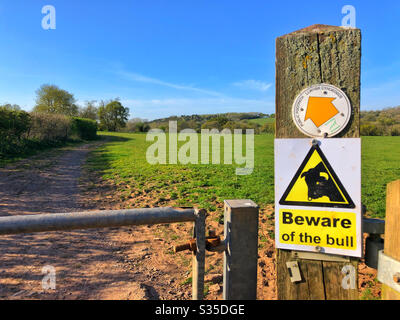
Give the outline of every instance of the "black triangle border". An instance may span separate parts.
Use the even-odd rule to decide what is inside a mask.
[[[322,207],[345,208],[354,209],[355,205],[353,201],[342,184],[340,180],[331,166],[329,162],[318,145],[318,144],[313,145],[300,166],[285,192],[281,198],[279,202],[280,205],[308,206],[317,207]],[[348,204],[328,203],[308,202],[286,201],[285,200],[288,195],[301,174],[304,168],[315,150],[316,150],[319,155],[335,180],[338,186],[345,197],[349,203]]]

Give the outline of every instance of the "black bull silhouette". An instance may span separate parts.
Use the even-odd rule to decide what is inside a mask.
[[[333,180],[321,161],[317,166],[307,171],[302,173],[301,178],[304,177],[307,184],[308,190],[308,200],[310,201],[325,196],[329,197],[329,201],[340,202],[345,202],[345,200],[339,191]],[[325,173],[325,175],[321,175],[321,173]]]

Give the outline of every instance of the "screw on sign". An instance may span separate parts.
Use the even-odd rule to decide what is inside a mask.
[[[325,84],[317,84],[309,87],[303,90],[296,98],[293,104],[292,115],[294,122],[299,130],[306,135],[313,137],[331,137],[340,133],[347,125],[350,119],[351,113],[351,105],[349,99],[343,91],[333,85]]]

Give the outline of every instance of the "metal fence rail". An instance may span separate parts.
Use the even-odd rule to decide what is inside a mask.
[[[204,210],[190,209],[177,209],[166,207],[164,208],[152,208],[120,210],[109,210],[97,211],[31,215],[17,216],[10,216],[0,217],[0,235],[4,235],[28,233],[52,231],[64,231],[81,229],[117,227],[123,226],[142,225],[161,224],[183,222],[194,222],[197,248],[193,255],[192,299],[199,300],[203,299],[204,289],[205,244],[205,217],[206,213]]]
[[[10,216],[0,217],[0,235],[40,232],[69,230],[125,226],[136,225],[157,224],[196,221],[195,209],[176,209],[167,207],[165,208],[151,208],[139,209],[117,210],[110,210],[83,212],[78,212],[51,214],[26,215],[22,216]]]
[[[192,258],[192,299],[201,301],[204,297],[205,254],[206,250],[206,211],[202,209],[183,209],[167,207],[157,208],[132,209],[124,210],[110,210],[32,215],[6,216],[0,217],[0,235],[25,234],[40,232],[63,231],[82,229],[119,227],[124,226],[162,224],[184,222],[194,222],[193,234],[195,242]],[[258,235],[258,207],[252,200],[226,200],[225,205],[225,223],[224,232],[225,236],[223,250],[220,250],[224,255],[223,298],[228,299],[238,300],[245,299],[256,299],[257,281]]]

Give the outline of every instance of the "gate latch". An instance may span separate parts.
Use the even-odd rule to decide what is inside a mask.
[[[206,237],[206,250],[211,251],[215,248],[216,248],[220,247],[222,243],[221,240],[220,236],[217,236],[214,231],[210,230],[209,234],[210,235]],[[190,239],[187,243],[175,246],[174,247],[174,252],[176,253],[181,251],[188,250],[194,252],[197,250],[196,241],[195,237],[194,239]]]
[[[286,263],[289,273],[291,282],[298,282],[302,280],[302,279],[299,266],[298,263],[298,261],[290,261]]]

